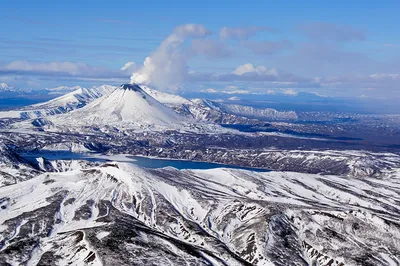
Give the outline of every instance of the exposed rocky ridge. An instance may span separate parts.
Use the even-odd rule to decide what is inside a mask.
[[[30,179],[41,173],[36,169],[28,162],[16,153],[9,147],[4,143],[0,140],[0,187],[3,186],[14,184]]]

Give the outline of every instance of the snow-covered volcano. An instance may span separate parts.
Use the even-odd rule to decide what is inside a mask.
[[[68,123],[70,122],[76,125],[94,125],[125,126],[132,126],[141,128],[154,127],[161,127],[176,128],[188,123],[188,119],[182,117],[171,109],[165,106],[146,93],[142,88],[135,84],[123,84],[116,89],[111,93],[100,98],[81,108],[63,116],[58,116],[51,120],[57,125]]]

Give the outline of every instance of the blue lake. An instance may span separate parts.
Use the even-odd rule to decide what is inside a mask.
[[[262,172],[266,172],[271,170],[257,168],[245,167],[238,166],[225,164],[202,162],[182,160],[160,159],[156,158],[152,158],[137,156],[128,156],[136,161],[134,161],[132,163],[139,166],[149,168],[154,168],[173,167],[179,169],[209,169],[222,168],[241,169]]]
[[[271,170],[258,168],[244,167],[234,165],[214,163],[183,160],[166,159],[154,158],[138,156],[132,156],[128,155],[123,159],[119,159],[113,156],[105,156],[98,154],[87,154],[75,153],[67,151],[40,151],[38,152],[21,154],[21,156],[28,160],[33,162],[36,158],[43,157],[49,160],[85,160],[93,162],[99,162],[118,161],[130,163],[141,167],[148,168],[156,168],[173,167],[180,170],[185,169],[209,169],[222,168],[239,169],[255,171],[260,172],[267,172]]]

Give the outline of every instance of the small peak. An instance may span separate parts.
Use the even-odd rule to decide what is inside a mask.
[[[10,87],[5,83],[0,83],[0,88],[2,89],[6,89]]]
[[[126,90],[130,90],[138,92],[140,92],[143,90],[136,84],[122,84],[120,87],[121,89]]]

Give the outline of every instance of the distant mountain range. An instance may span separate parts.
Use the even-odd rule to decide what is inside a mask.
[[[397,99],[381,99],[362,97],[352,97],[348,98],[336,97],[326,97],[313,92],[299,92],[291,94],[282,92],[268,93],[252,93],[246,90],[226,91],[219,91],[212,89],[197,91],[182,91],[179,95],[175,95],[175,100],[180,98],[193,99],[207,99],[216,102],[222,101],[226,104],[230,104],[244,106],[248,106],[259,109],[265,109],[266,107],[280,111],[311,112],[327,112],[356,113],[369,114],[373,113],[382,114],[399,114],[400,110],[397,103]],[[79,86],[67,87],[69,86],[61,86],[54,88],[35,89],[23,88],[18,88],[10,86],[5,83],[0,83],[0,109],[12,108],[15,101],[15,106],[19,106],[28,105],[51,99],[83,88]],[[258,118],[260,113],[253,113],[248,110],[240,110]],[[267,111],[269,120],[274,115],[269,111]],[[11,105],[8,99],[14,99]],[[235,111],[231,108],[227,108],[231,111]],[[89,89],[94,89],[98,87],[93,87]],[[278,115],[279,119],[283,119]]]
[[[206,99],[200,99],[198,98],[189,100],[180,96],[162,92],[154,90],[146,86],[142,86],[143,90],[160,102],[181,114],[190,116],[197,120],[203,120],[223,123],[224,120],[228,122],[231,117],[228,116],[243,117],[249,119],[272,120],[292,120],[297,119],[297,115],[295,111],[281,112],[271,108],[254,108],[254,107],[228,103],[214,101]]]
[[[15,110],[0,112],[0,117],[4,118],[23,119],[23,120],[41,118],[65,113],[85,107],[81,112],[85,112],[88,114],[99,113],[98,117],[95,121],[100,121],[109,110],[110,115],[114,116],[118,114],[121,115],[118,119],[124,120],[125,116],[124,106],[137,107],[136,116],[140,113],[152,112],[155,110],[143,110],[144,106],[135,106],[141,102],[150,101],[148,105],[152,108],[157,105],[169,111],[172,109],[181,116],[187,118],[200,122],[209,122],[223,124],[253,124],[268,120],[293,120],[297,119],[297,115],[294,111],[284,112],[280,112],[274,109],[268,108],[264,109],[238,105],[229,104],[203,99],[194,99],[190,100],[180,96],[154,90],[146,86],[141,87],[137,86],[127,90],[121,88],[127,88],[132,85],[127,84],[119,87],[104,85],[98,87],[90,88],[72,87],[74,90],[49,101],[23,107]],[[64,87],[59,87],[48,91],[59,94],[64,91],[68,91],[72,88]],[[96,99],[100,99],[97,102],[92,104]]]
[[[36,96],[45,95],[54,95],[54,97],[65,94],[69,92],[75,91],[83,88],[79,86],[74,86],[70,87],[66,86],[63,86],[52,88],[37,89],[25,88],[12,87],[5,83],[0,83],[0,98],[9,98],[22,97],[26,97],[34,95]]]

